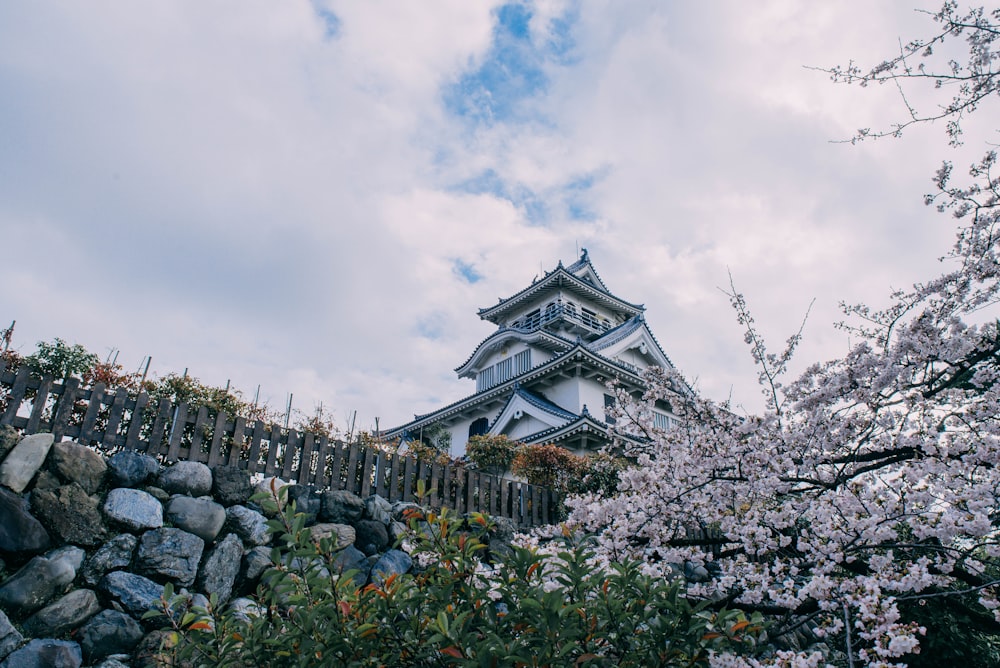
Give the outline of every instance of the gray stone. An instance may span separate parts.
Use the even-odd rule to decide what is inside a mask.
[[[88,662],[93,662],[108,656],[118,654],[130,654],[144,636],[141,626],[133,619],[124,613],[112,610],[103,610],[82,626],[77,634],[84,656]]]
[[[104,505],[104,513],[111,520],[131,531],[139,531],[158,528],[163,525],[162,506],[158,500],[144,491],[128,488],[115,488],[108,492]]]
[[[22,643],[24,639],[20,632],[14,627],[4,613],[0,610],[0,661],[8,655]]]
[[[396,521],[404,523],[408,522],[408,514],[412,512],[417,512],[422,514],[424,511],[422,507],[416,503],[405,501],[398,501],[392,504],[391,509],[392,518]]]
[[[171,494],[161,488],[150,485],[147,485],[141,489],[152,496],[162,504],[168,502],[171,497]]]
[[[175,632],[165,629],[153,631],[143,637],[136,647],[133,653],[133,668],[194,668],[194,663],[177,661],[175,655],[176,646],[179,640]]]
[[[43,464],[54,442],[54,436],[50,433],[41,433],[28,436],[21,440],[7,455],[0,466],[0,483],[19,494],[26,489]]]
[[[259,617],[264,613],[264,609],[256,602],[252,599],[243,597],[232,600],[228,609],[232,612],[234,618],[239,621],[245,623],[250,623],[253,618]]]
[[[53,445],[51,452],[48,459],[50,469],[66,482],[74,482],[78,484],[89,494],[95,494],[102,486],[107,472],[108,467],[103,457],[90,448],[73,442],[61,442]]]
[[[261,495],[272,501],[277,507],[278,512],[283,510],[287,500],[287,496],[280,491],[292,484],[275,476],[265,478],[254,486],[254,496]],[[268,514],[272,513],[272,509],[267,509]]]
[[[253,488],[248,472],[234,466],[219,466],[212,469],[213,479],[212,496],[220,503],[225,506],[240,505],[245,504],[250,498],[253,493]]]
[[[150,456],[132,451],[122,451],[112,456],[108,461],[109,472],[112,484],[118,487],[138,487],[150,481],[158,474],[160,466],[156,459]]]
[[[163,594],[163,586],[156,583],[142,576],[124,571],[112,571],[104,576],[98,586],[99,591],[117,602],[131,615],[138,620],[143,614],[158,604]]]
[[[198,589],[206,594],[216,594],[220,605],[224,604],[231,598],[235,582],[240,570],[243,548],[242,542],[233,534],[229,534],[210,551],[200,572],[197,581]]]
[[[93,668],[131,668],[131,658],[129,654],[116,654],[107,657],[97,664],[94,664]]]
[[[120,534],[103,544],[86,562],[80,573],[81,580],[88,586],[95,586],[107,572],[118,569],[127,568],[131,563],[133,554],[138,542],[138,538],[131,534]]]
[[[287,488],[287,502],[295,504],[296,512],[306,514],[306,524],[315,522],[321,508],[321,497],[315,487],[307,485],[289,485]]]
[[[374,494],[364,499],[364,518],[380,522],[384,525],[388,525],[392,520],[392,506],[387,500],[380,496]]]
[[[341,550],[355,542],[356,536],[355,530],[352,526],[334,523],[321,523],[308,527],[313,541],[320,541],[326,539],[332,539],[333,543],[331,547],[331,551]]]
[[[50,544],[50,536],[38,519],[29,513],[22,498],[6,490],[0,489],[0,552],[11,553],[36,553],[44,551]]]
[[[393,544],[397,544],[399,541],[408,536],[409,532],[407,525],[398,521],[394,521],[387,527],[389,539]]]
[[[95,592],[89,589],[75,589],[37,612],[25,621],[23,625],[24,632],[33,637],[40,638],[61,636],[67,632],[78,627],[101,610]]]
[[[389,539],[386,525],[379,521],[375,520],[361,520],[355,523],[356,536],[354,545],[367,555],[379,553],[385,550],[389,544]]]
[[[0,461],[4,458],[8,452],[14,448],[21,439],[19,432],[9,425],[0,426]]]
[[[86,546],[95,546],[107,537],[107,529],[100,508],[100,503],[98,499],[89,495],[78,483],[74,482],[68,485],[48,490],[35,488],[31,495],[32,512],[63,542]]]
[[[271,550],[263,546],[258,546],[247,551],[243,556],[240,577],[241,585],[244,590],[252,588],[264,572],[273,565],[271,557]]]
[[[75,579],[78,566],[74,554],[64,549],[54,551],[45,556],[34,557],[17,572],[0,586],[0,606],[18,616],[27,615],[42,607],[59,594]],[[77,551],[82,555],[83,551],[78,548],[69,548]]]
[[[208,543],[214,541],[226,521],[226,511],[222,506],[209,499],[200,499],[187,496],[173,496],[166,506],[166,519],[175,526],[199,537]]]
[[[355,582],[358,586],[362,586],[367,582],[371,564],[368,563],[368,559],[365,554],[352,545],[336,553],[333,565],[335,571],[342,575],[352,570],[356,572],[353,577]]]
[[[35,480],[33,487],[34,491],[40,490],[53,489],[63,486],[63,481],[55,474],[48,470],[44,469],[39,472]]]
[[[183,494],[195,497],[204,496],[210,494],[212,489],[212,473],[208,466],[200,462],[180,461],[161,471],[157,479],[157,486],[172,494]]]
[[[394,574],[403,574],[409,571],[413,564],[412,558],[407,554],[400,550],[392,549],[383,554],[373,566],[371,572],[371,581],[378,586],[382,586],[387,579]]]
[[[79,668],[82,664],[82,652],[79,644],[75,642],[49,639],[34,639],[20,649],[12,653],[0,664],[0,668]]]
[[[205,544],[203,540],[197,536],[177,528],[161,528],[146,532],[141,536],[136,554],[136,572],[160,580],[166,579],[181,586],[187,587],[194,584]]]
[[[55,562],[60,562],[65,564],[72,569],[74,576],[80,569],[86,556],[86,552],[77,546],[67,545],[62,547],[54,549],[43,555],[48,559]]]
[[[268,544],[272,538],[267,526],[267,520],[264,515],[244,506],[237,505],[226,508],[226,515],[227,519],[226,526],[240,538],[246,544],[255,546]]]
[[[321,495],[322,503],[319,519],[326,522],[341,523],[351,523],[360,519],[364,509],[364,501],[356,495],[345,490],[327,491]]]

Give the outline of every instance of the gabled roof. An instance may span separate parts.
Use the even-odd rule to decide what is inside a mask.
[[[575,270],[563,266],[561,260],[554,271],[549,272],[526,288],[505,299],[501,298],[496,306],[480,309],[478,313],[482,319],[499,324],[507,313],[517,308],[530,303],[543,297],[545,293],[565,289],[602,304],[612,310],[631,316],[638,315],[644,311],[644,306],[624,301],[610,293],[593,268],[585,250],[578,261],[570,266]]]
[[[490,400],[505,396],[516,387],[527,384],[561,370],[565,366],[578,364],[601,370],[610,378],[616,378],[637,387],[641,387],[645,384],[635,371],[617,362],[590,350],[581,343],[576,343],[572,348],[517,377],[461,399],[431,413],[415,416],[411,422],[385,431],[385,435],[391,438],[401,433],[460,413]]]
[[[515,388],[504,407],[500,410],[489,431],[494,434],[502,433],[509,423],[519,419],[518,412],[526,413],[543,423],[555,426],[577,419],[578,415],[561,407],[545,398],[537,393],[527,390],[519,385],[515,385]]]
[[[573,346],[575,342],[542,329],[529,330],[515,327],[501,327],[477,345],[470,357],[461,365],[454,370],[461,377],[474,377],[476,368],[484,356],[506,341],[515,340],[527,343],[532,343],[554,351],[560,351],[565,350]]]
[[[652,359],[656,365],[666,368],[675,368],[665,353],[645,321],[643,315],[638,315],[606,333],[599,338],[587,344],[588,348],[594,352],[611,351],[616,352],[644,344],[648,351],[643,353]]]
[[[612,439],[607,424],[595,418],[587,412],[572,421],[564,424],[531,434],[518,440],[526,444],[555,443],[573,438],[585,433],[592,435],[595,439],[606,442]]]

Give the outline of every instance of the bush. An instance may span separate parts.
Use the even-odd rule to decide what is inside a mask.
[[[479,469],[491,474],[501,476],[509,470],[517,452],[524,445],[518,441],[512,440],[504,435],[484,435],[473,435],[468,442],[466,452],[467,458],[474,463]]]
[[[232,609],[219,610],[214,597],[208,607],[188,607],[189,599],[167,593],[157,614],[165,616],[176,633],[171,659],[214,668],[257,666],[597,666],[707,665],[709,651],[754,652],[761,626],[738,611],[711,611],[705,604],[691,605],[683,596],[682,584],[644,575],[636,562],[617,563],[606,570],[594,567],[589,541],[564,538],[558,553],[549,555],[516,547],[490,570],[479,558],[491,522],[477,513],[465,521],[447,514],[413,512],[408,519],[414,538],[413,554],[424,567],[361,587],[355,584],[352,571],[338,577],[330,541],[312,542],[302,516],[289,507],[271,524],[282,546],[273,550],[274,567],[264,576],[269,585],[257,591],[258,612],[242,616]]]
[[[574,455],[564,448],[554,445],[527,445],[519,450],[512,462],[512,473],[522,477],[530,484],[542,486],[565,493],[571,479],[579,475],[585,465],[585,458]]]

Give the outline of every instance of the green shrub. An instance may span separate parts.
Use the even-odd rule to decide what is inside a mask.
[[[207,608],[188,607],[188,599],[167,593],[157,614],[166,616],[174,631],[168,651],[174,659],[214,668],[254,666],[580,666],[706,666],[709,651],[751,652],[761,629],[758,619],[748,620],[738,611],[713,611],[685,600],[681,583],[644,576],[636,563],[621,563],[604,570],[592,566],[589,542],[565,537],[557,554],[549,555],[516,547],[489,571],[480,556],[491,523],[478,513],[465,520],[447,514],[413,513],[408,519],[414,535],[414,556],[426,564],[405,575],[393,576],[380,583],[357,587],[350,572],[336,576],[330,541],[312,542],[302,516],[289,507],[272,524],[281,546],[273,550],[273,564],[256,596],[260,613],[242,618],[230,609],[219,609],[214,597]]]
[[[524,445],[518,441],[509,439],[506,435],[492,435],[485,434],[471,436],[466,447],[466,456],[481,470],[494,475],[501,476],[509,470],[517,452]]]

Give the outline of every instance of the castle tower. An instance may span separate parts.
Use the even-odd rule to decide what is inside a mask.
[[[384,433],[388,438],[421,438],[421,434],[446,430],[451,436],[451,456],[463,456],[468,438],[478,434],[502,434],[528,444],[556,443],[577,453],[598,448],[609,442],[607,409],[614,401],[606,383],[612,379],[639,395],[644,386],[640,373],[649,366],[673,367],[645,322],[643,305],[630,303],[614,295],[597,274],[585,248],[577,262],[565,267],[562,263],[513,295],[479,311],[480,318],[498,326],[456,370],[459,377],[475,380],[475,393],[431,413],[415,416],[414,420]],[[678,418],[665,406],[654,414],[659,426],[666,427]]]

